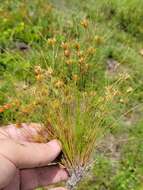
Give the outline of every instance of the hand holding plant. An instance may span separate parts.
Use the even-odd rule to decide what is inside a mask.
[[[2,188],[5,190],[24,190],[33,189],[40,186],[45,186],[56,183],[60,181],[66,180],[68,177],[67,171],[54,164],[49,164],[58,156],[61,151],[61,145],[59,141],[53,140],[45,144],[43,143],[41,144],[29,142],[30,141],[28,133],[32,134],[33,133],[37,134],[37,124],[31,124],[29,128],[29,126],[23,123],[22,128],[18,129],[13,125],[8,126],[0,129],[0,185],[0,189]],[[61,187],[52,190],[65,190]],[[27,130],[27,134],[22,131],[26,129]]]

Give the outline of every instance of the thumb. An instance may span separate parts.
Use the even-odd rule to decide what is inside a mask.
[[[46,166],[47,165],[57,157],[61,151],[61,145],[59,141],[57,140],[53,140],[47,143],[37,143],[21,142],[21,143],[10,140],[2,140],[0,143],[0,154],[7,158],[8,159],[15,164],[16,167],[21,168],[31,168],[35,167]]]

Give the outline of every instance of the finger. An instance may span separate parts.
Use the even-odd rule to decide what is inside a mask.
[[[9,138],[17,140],[28,141],[32,142],[33,140],[33,136],[35,136],[42,130],[42,126],[41,124],[33,123],[28,124],[22,123],[24,124],[21,124],[19,128],[15,127],[17,126],[13,124],[3,127],[0,128],[0,139],[3,138],[3,139],[5,138]],[[42,135],[44,135],[43,133]]]
[[[19,170],[17,170],[15,176],[12,180],[8,185],[9,186],[7,186],[2,190],[20,190],[20,177]]]
[[[28,168],[44,166],[48,165],[51,162],[56,159],[56,158],[59,154],[61,151],[61,146],[59,141],[57,140],[53,140],[48,143],[30,143],[26,142],[20,143],[10,140],[1,140],[0,142],[1,146],[0,150],[0,154],[6,157],[7,158],[19,168]]]
[[[0,189],[1,189],[6,186],[11,182],[14,177],[16,173],[16,169],[15,165],[8,160],[4,157],[0,155]]]
[[[21,170],[21,190],[33,189],[40,186],[45,186],[67,180],[68,176],[67,171],[58,167],[60,166],[51,166],[47,167],[39,168],[35,169],[31,169]],[[58,189],[61,190],[63,189]]]
[[[48,190],[66,190],[68,189],[61,187],[57,187],[59,188],[54,188]]]

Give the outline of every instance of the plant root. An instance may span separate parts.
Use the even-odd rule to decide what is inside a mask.
[[[69,190],[74,190],[76,189],[78,184],[83,178],[87,176],[90,169],[91,169],[91,165],[86,165],[88,166],[79,166],[74,169],[72,169],[68,171],[70,175],[70,176],[66,184],[66,188]]]

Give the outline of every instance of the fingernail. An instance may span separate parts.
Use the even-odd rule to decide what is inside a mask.
[[[60,141],[56,139],[52,140],[48,143],[48,145],[52,146],[53,149],[57,148],[55,149],[60,148],[61,150],[62,146],[62,145]]]

